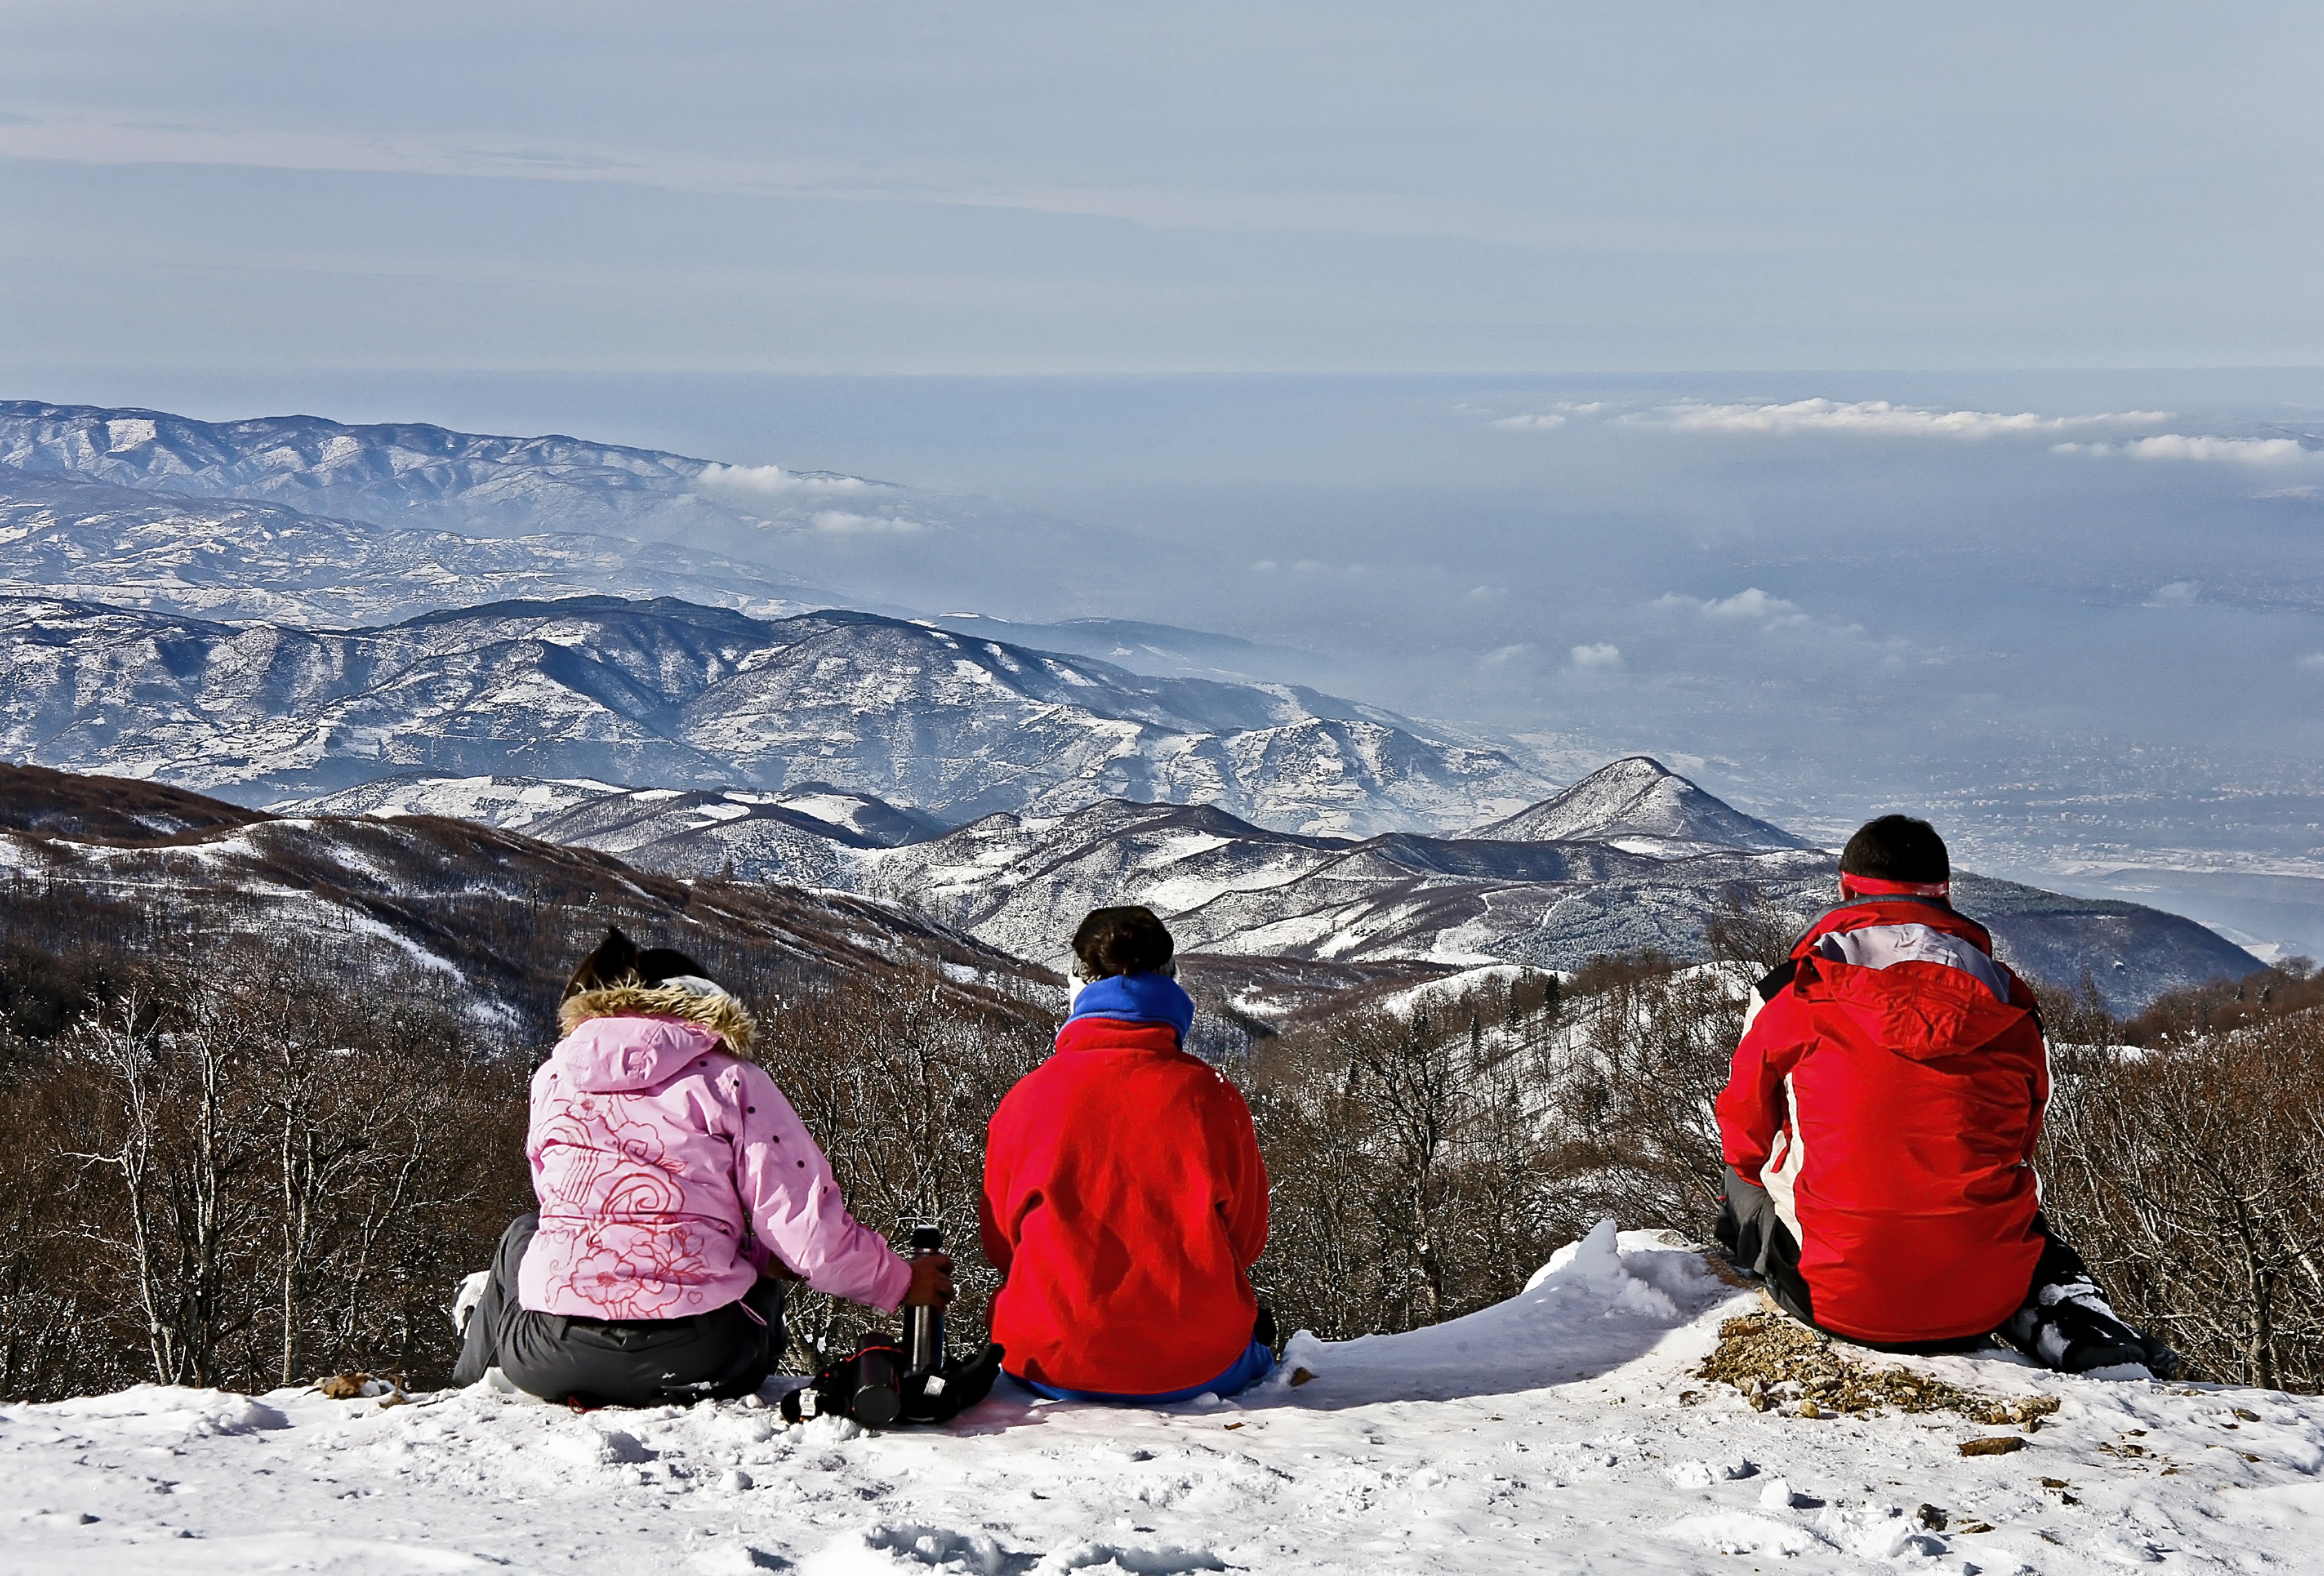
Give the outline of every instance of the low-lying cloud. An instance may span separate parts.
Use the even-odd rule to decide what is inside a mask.
[[[1795,626],[1809,622],[1808,616],[1796,604],[1754,586],[1723,599],[1697,599],[1667,593],[1651,604],[1657,611],[1689,611],[1716,619],[1764,622],[1774,626]]]
[[[2063,443],[2052,446],[2053,453],[2124,456],[2152,460],[2184,460],[2270,465],[2278,465],[2324,458],[2324,450],[2311,448],[2294,438],[2253,438],[2172,433],[2119,442]]]
[[[1572,666],[1578,670],[1601,672],[1619,671],[1625,665],[1623,655],[1617,645],[1608,642],[1576,644],[1571,650],[1570,656]]]
[[[928,528],[924,521],[907,516],[883,513],[869,514],[848,511],[829,510],[816,512],[808,516],[808,522],[816,531],[842,535],[917,533]]]
[[[745,466],[712,464],[697,475],[695,484],[696,491],[724,502],[744,506],[801,502],[816,498],[854,495],[882,490],[879,484],[851,476],[789,472],[779,465]]]
[[[1945,410],[1877,401],[1846,402],[1814,398],[1783,403],[1730,404],[1683,401],[1623,416],[1622,422],[1692,433],[1767,435],[1839,433],[1878,437],[1932,437],[1976,439],[2011,436],[2043,435],[2094,429],[2158,425],[2172,419],[2167,411],[2131,411],[2078,416],[2045,416],[2028,411],[2013,414],[1962,410]]]

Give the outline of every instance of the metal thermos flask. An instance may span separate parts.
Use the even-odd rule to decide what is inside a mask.
[[[888,1336],[868,1337],[860,1343],[856,1361],[856,1390],[852,1399],[852,1414],[858,1422],[875,1426],[885,1426],[896,1421],[901,1410],[901,1378],[897,1370],[897,1354]]]
[[[937,1373],[943,1366],[945,1353],[945,1317],[943,1309],[936,1305],[917,1305],[905,1309],[904,1343],[907,1376],[917,1377]],[[915,1258],[943,1250],[944,1234],[938,1226],[924,1226],[914,1229],[910,1243]]]

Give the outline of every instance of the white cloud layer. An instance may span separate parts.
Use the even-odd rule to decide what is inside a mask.
[[[2324,459],[2324,451],[2311,449],[2294,438],[2243,438],[2205,435],[2162,434],[2124,442],[2064,443],[2052,446],[2052,453],[2117,456],[2153,460],[2187,460],[2273,465],[2299,463],[2309,459]]]
[[[1607,410],[1607,402],[1602,401],[1558,401],[1546,411],[1536,413],[1527,412],[1491,420],[1488,425],[1504,430],[1552,430],[1567,426],[1572,417],[1594,417]],[[1461,405],[1454,408],[1463,412],[1484,413],[1471,406]]]
[[[695,479],[697,491],[722,501],[745,506],[798,502],[806,499],[861,494],[880,490],[879,484],[857,477],[790,472],[779,465],[745,466],[712,464]]]
[[[1739,621],[1759,621],[1774,627],[1795,626],[1808,622],[1808,616],[1796,604],[1752,586],[1724,599],[1696,599],[1668,593],[1651,604],[1657,611],[1692,611],[1711,618]]]
[[[808,523],[818,531],[833,534],[846,535],[916,533],[927,529],[924,522],[909,517],[892,514],[868,514],[849,511],[827,510],[815,512],[808,517]]]
[[[1620,670],[1625,665],[1622,654],[1615,644],[1605,642],[1573,645],[1570,653],[1572,666],[1579,670],[1605,672]]]
[[[1726,404],[1683,401],[1624,416],[1623,422],[1693,433],[1782,435],[1831,432],[1879,437],[1933,437],[1979,439],[1997,437],[2052,434],[2093,429],[2158,425],[2172,419],[2167,411],[2126,411],[2082,416],[2044,416],[2031,412],[2011,414],[1962,410],[1946,410],[1895,404],[1886,401],[1843,402],[1813,398],[1784,403]]]

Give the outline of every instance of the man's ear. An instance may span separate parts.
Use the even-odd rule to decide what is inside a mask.
[[[639,949],[618,927],[611,927],[599,945],[576,966],[563,993],[567,997],[636,980]]]

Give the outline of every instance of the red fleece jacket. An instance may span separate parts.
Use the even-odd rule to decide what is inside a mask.
[[[1087,1018],[1068,1023],[1051,1058],[1012,1088],[991,1120],[980,1227],[986,1256],[1008,1278],[995,1303],[991,1338],[1006,1348],[1009,1372],[1058,1387],[1119,1395],[1154,1395],[1199,1384],[1224,1371],[1250,1345],[1257,1307],[1247,1273],[1268,1239],[1268,1181],[1247,1106],[1237,1090],[1210,1065],[1179,1049],[1170,1026]]]

